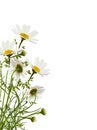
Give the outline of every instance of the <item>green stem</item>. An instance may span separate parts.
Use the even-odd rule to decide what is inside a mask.
[[[5,123],[7,121],[10,116],[12,116],[12,114],[16,111],[17,111],[18,108],[19,110],[19,105],[22,103],[18,104],[16,108],[12,111],[10,113],[5,120]],[[22,108],[26,103],[21,106]],[[17,113],[16,115],[13,117],[16,117]],[[20,113],[20,112],[19,111],[19,113]]]
[[[20,113],[21,113],[29,109],[33,104],[33,102],[31,105],[19,112]]]
[[[33,115],[40,114],[42,112],[38,111],[37,112],[30,114],[21,118],[19,121],[26,119],[28,119]]]
[[[2,94],[2,64],[0,62],[0,101],[2,97],[1,92]],[[2,116],[3,112],[2,111],[4,110],[0,109],[1,116],[0,121],[1,123],[2,121]],[[0,126],[1,128],[1,124]]]
[[[25,39],[23,38],[22,37],[18,48],[20,48],[20,47],[22,43]]]
[[[8,62],[10,66],[10,56],[12,55],[8,55]]]
[[[6,122],[6,116],[5,116],[8,106],[8,104],[11,92],[12,88],[13,80],[13,75],[15,71],[14,71],[11,76],[10,84],[9,88],[10,86],[9,91],[7,98],[6,104],[5,107],[6,105],[5,110],[3,114],[4,115],[3,120],[5,119],[4,123],[2,120],[2,125],[1,130],[2,130]]]
[[[16,122],[14,123],[17,124],[21,121],[25,119],[30,119],[31,117],[32,116],[36,114],[40,114],[40,110],[39,112],[40,109],[41,108],[37,109],[37,112],[27,115],[28,116],[23,117]],[[13,127],[14,129],[14,126]]]
[[[13,84],[13,75],[15,71],[14,71],[11,76],[10,84],[9,88],[10,86],[8,95],[6,105],[7,106],[9,99],[12,88]]]
[[[21,99],[20,101],[20,99],[17,92],[14,90],[16,92],[13,94],[17,96],[14,96],[18,98],[16,99],[18,100],[14,103],[14,108],[13,106],[14,109],[10,112],[8,116],[6,117],[5,122],[8,122],[9,117],[12,116],[10,117],[14,118],[14,122],[16,122],[16,116],[21,113],[20,111],[21,107],[22,109],[24,105],[25,107],[26,102],[22,105],[21,105],[25,98],[24,97],[24,93],[23,96]],[[17,101],[19,102],[18,103],[16,107],[15,106]],[[14,113],[14,117],[13,115]],[[15,115],[15,113],[16,113],[16,114]]]
[[[1,96],[2,86],[2,64],[0,62],[0,98],[1,100]]]
[[[34,69],[28,80],[28,84],[29,84],[29,80],[30,81],[32,77],[36,72],[35,73]]]
[[[5,89],[3,90],[4,92],[3,100],[2,105],[2,109],[4,107],[4,103],[6,90],[7,80],[8,76],[8,72],[7,70],[6,76],[5,85],[4,83]]]
[[[29,107],[30,109],[31,107],[35,102],[32,102],[31,105],[30,105],[21,111],[18,111],[14,116],[15,119],[19,113],[20,114],[21,112],[21,115],[24,111],[25,113],[27,109],[28,111]],[[40,110],[40,108],[38,109],[33,111],[34,112],[38,111],[39,110]],[[24,105],[25,107],[26,102],[25,104],[21,106],[22,109]],[[28,113],[32,113],[32,110],[31,112]],[[36,98],[35,97],[35,99],[36,99]],[[14,111],[15,111],[15,110],[14,109]]]

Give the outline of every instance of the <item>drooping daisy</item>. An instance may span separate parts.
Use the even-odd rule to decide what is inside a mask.
[[[15,26],[17,27],[13,29],[13,32],[19,35],[21,35],[19,36],[25,40],[28,40],[34,43],[36,43],[37,40],[33,38],[37,35],[37,31],[34,31],[30,32],[30,28],[32,28],[28,25],[25,25],[25,24],[21,27],[18,25]]]
[[[32,87],[29,92],[28,97],[29,95],[29,101],[33,100],[33,98],[34,100],[36,96],[36,99],[40,98],[42,93],[43,93],[45,89],[42,87],[37,85],[33,87]]]
[[[32,65],[32,68],[34,72],[38,73],[43,76],[49,74],[49,70],[45,68],[47,65],[48,64],[43,61],[45,60],[39,60],[41,59],[37,58],[36,57],[34,65]]]
[[[14,72],[15,70],[15,79],[17,80],[22,79],[20,80],[25,80],[25,75],[27,74],[26,69],[26,68],[22,62],[14,58],[15,59],[11,59],[10,64],[11,71]]]
[[[0,54],[3,55],[10,56],[16,53],[17,49],[16,50],[16,45],[14,41],[13,42],[7,41],[6,42],[2,42],[1,45],[0,50]]]

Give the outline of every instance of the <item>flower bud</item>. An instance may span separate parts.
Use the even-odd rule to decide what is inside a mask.
[[[32,122],[36,122],[37,120],[35,116],[34,115],[31,119]]]
[[[30,90],[30,92],[31,96],[35,96],[37,93],[37,88],[34,88]]]
[[[44,115],[48,114],[47,113],[45,108],[42,108],[41,110],[41,114]]]
[[[24,50],[22,50],[21,55],[24,56],[26,55],[26,51]]]

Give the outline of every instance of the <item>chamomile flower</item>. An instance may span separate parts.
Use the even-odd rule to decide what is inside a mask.
[[[7,41],[5,42],[3,42],[1,43],[0,52],[1,55],[10,56],[16,53],[17,49],[16,50],[16,45],[14,41],[13,42]]]
[[[26,69],[26,68],[22,62],[14,58],[15,59],[11,59],[10,64],[11,71],[14,72],[15,70],[15,76],[16,80],[22,79],[20,80],[25,80],[25,75],[27,74]]]
[[[25,25],[25,24],[21,27],[18,25],[15,26],[17,27],[13,29],[13,32],[16,34],[20,35],[21,38],[25,40],[28,40],[34,43],[36,43],[37,40],[33,38],[37,35],[37,31],[32,31],[31,33],[30,28],[32,28],[28,25]]]
[[[28,94],[29,98],[29,102],[30,101],[36,98],[36,99],[40,98],[42,93],[43,93],[45,89],[42,87],[37,85],[33,87],[32,87],[29,92]]]
[[[34,65],[32,65],[32,69],[34,72],[39,74],[43,76],[49,74],[49,70],[45,68],[47,65],[48,64],[43,61],[45,60],[39,60],[41,59],[37,58],[36,57]]]

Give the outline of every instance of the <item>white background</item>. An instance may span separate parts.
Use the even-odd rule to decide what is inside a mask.
[[[97,130],[97,5],[96,0],[0,0],[0,43],[4,40],[10,39],[16,36],[10,30],[17,24],[21,25],[25,23],[26,24],[31,24],[32,30],[35,29],[40,33],[37,37],[39,41],[37,45],[32,45],[33,48],[29,47],[29,56],[34,57],[38,57],[42,58],[48,63],[48,67],[50,70],[50,75],[41,79],[40,79],[39,83],[45,86],[46,91],[44,95],[43,94],[43,99],[40,99],[40,105],[46,108],[48,112],[47,116],[41,116],[37,117],[37,122],[33,123],[29,122],[26,126],[27,126],[27,130],[84,130]],[[30,44],[27,46],[31,46]]]

